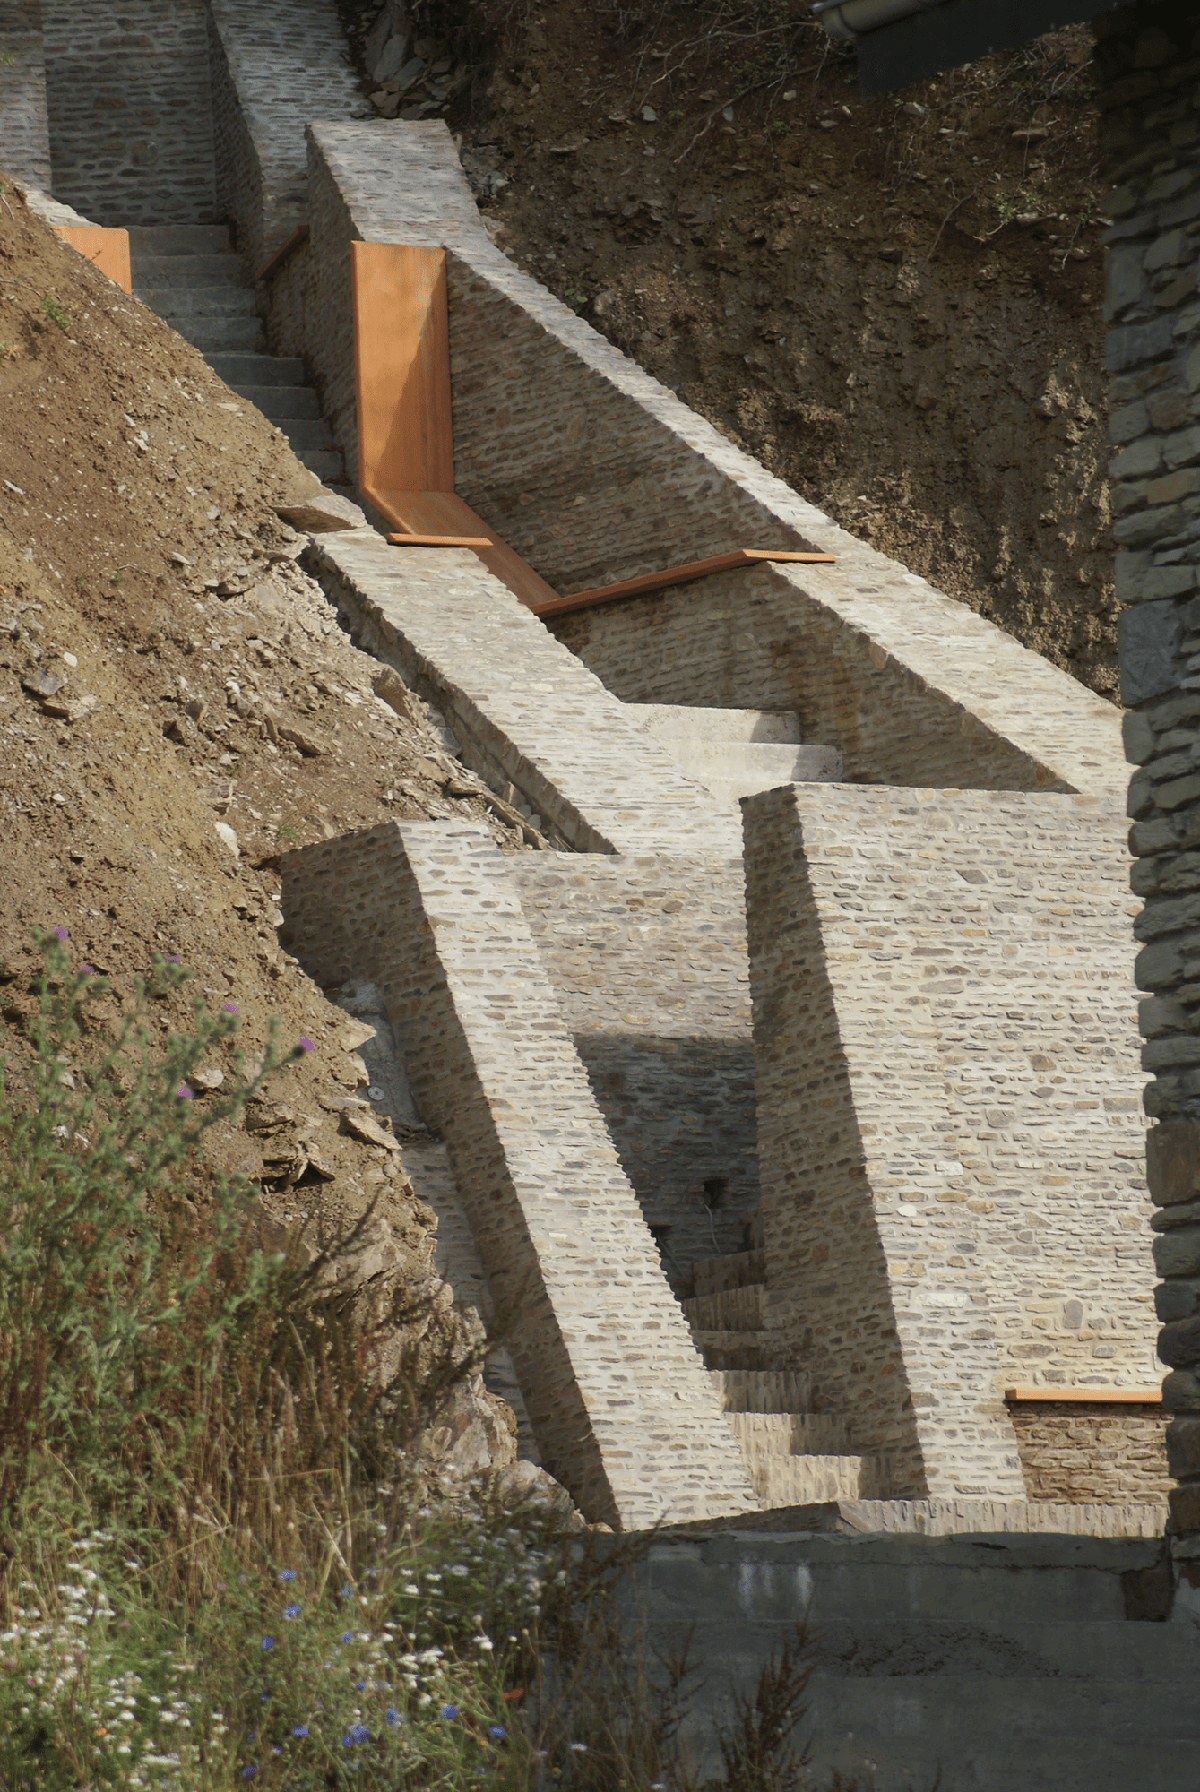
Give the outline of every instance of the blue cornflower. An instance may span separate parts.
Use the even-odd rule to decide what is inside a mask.
[[[292,1620],[300,1616],[302,1609],[300,1604],[292,1603],[284,1608],[283,1615],[286,1620]]]
[[[444,1720],[453,1720],[459,1715],[458,1708],[450,1704],[448,1704],[442,1708],[441,1715]]]
[[[489,1727],[489,1735],[497,1739],[503,1739],[506,1735],[506,1727],[502,1725],[493,1725]]]
[[[264,1636],[261,1643],[262,1651],[268,1652],[274,1649],[276,1645],[276,1640],[272,1637],[268,1636]]]
[[[309,1732],[307,1725],[297,1725],[292,1728],[292,1734],[294,1737],[301,1738],[307,1737]]]
[[[258,1771],[257,1764],[252,1762],[244,1766],[241,1771],[241,1777],[248,1779],[255,1777]]]
[[[341,1598],[347,1598],[352,1597],[354,1593],[354,1588],[348,1583],[342,1585],[339,1591]]]
[[[279,1572],[277,1577],[280,1582],[293,1582],[297,1577],[296,1570],[286,1569]]]
[[[365,1680],[359,1680],[354,1683],[357,1690],[364,1690],[366,1686]]]
[[[397,1710],[393,1707],[389,1707],[385,1712],[385,1720],[389,1726],[394,1726],[401,1721]]]
[[[350,1644],[353,1640],[353,1632],[347,1631],[348,1632],[342,1633],[341,1640],[343,1644]]]
[[[351,1747],[369,1740],[370,1733],[367,1727],[361,1724],[357,1724],[352,1726],[348,1734],[341,1739],[343,1747]]]

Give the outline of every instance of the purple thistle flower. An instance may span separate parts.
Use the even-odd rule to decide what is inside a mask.
[[[310,1053],[315,1049],[313,1040],[306,1036],[302,1036],[298,1042],[298,1046],[301,1051],[305,1053]]]
[[[229,1003],[225,1003],[221,1005],[223,1012],[236,1016],[238,1011],[235,1005]]]
[[[60,924],[55,927],[53,931],[56,938],[61,942],[65,942],[68,938],[68,931],[66,927]]]
[[[273,1637],[267,1636],[263,1636],[261,1646],[263,1651],[268,1652],[272,1650],[276,1647],[276,1641]]]
[[[174,1092],[176,1099],[183,1100],[188,1100],[193,1099],[193,1091],[185,1084],[180,1084]]]
[[[179,956],[175,954],[168,954],[166,957],[166,963],[177,964],[180,962]]]
[[[94,969],[90,964],[85,962],[81,966],[82,972],[86,975],[94,974]]]

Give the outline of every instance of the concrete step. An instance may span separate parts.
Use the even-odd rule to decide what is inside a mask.
[[[323,450],[338,453],[337,446],[328,424],[318,415],[316,419],[294,418],[279,419],[279,424],[295,453]]]
[[[146,286],[134,281],[135,295],[161,317],[172,322],[179,318],[220,319],[233,316],[253,316],[255,309],[254,289],[231,284],[199,285]]]
[[[135,287],[224,286],[253,287],[244,259],[235,253],[198,253],[192,255],[170,254],[131,255],[132,271]]]
[[[295,420],[321,419],[322,414],[318,395],[312,387],[304,385],[261,384],[263,385],[236,385],[235,390],[255,406],[274,423],[285,425]]]
[[[765,1455],[747,1459],[752,1485],[767,1507],[778,1508],[856,1498],[866,1489],[868,1474],[863,1457],[849,1454],[809,1455]]]
[[[207,358],[214,372],[239,393],[252,399],[255,388],[269,386],[305,387],[308,377],[304,361],[295,357],[278,357],[265,353],[217,352]]]
[[[808,1376],[803,1373],[775,1370],[713,1369],[709,1375],[727,1414],[799,1414],[807,1411],[810,1396]]]
[[[253,316],[214,318],[181,316],[169,320],[173,328],[194,346],[208,359],[210,351],[218,353],[229,350],[255,350],[261,348],[265,339],[261,320]]]
[[[765,1281],[765,1265],[762,1251],[727,1254],[700,1261],[695,1266],[695,1294],[700,1296],[718,1292],[725,1289],[759,1283]]]
[[[758,1333],[693,1327],[694,1340],[708,1370],[723,1372],[761,1372],[770,1370],[771,1356],[774,1346],[765,1333]]]
[[[225,254],[231,251],[230,231],[225,225],[172,225],[168,226],[132,226],[128,230],[131,258]]]
[[[702,776],[695,772],[689,773],[708,790],[719,805],[736,807],[744,798],[791,783],[826,782],[839,782],[842,775],[841,759],[832,749],[813,747],[799,749],[800,753],[808,756],[804,764],[796,767],[793,776],[781,779],[770,773],[757,776],[747,773],[725,776],[707,772]]]
[[[830,1620],[822,1624],[818,1652],[818,1664],[828,1672],[853,1678],[888,1678],[910,1676],[919,1660],[922,1672],[1015,1677],[1060,1675],[1069,1679],[1165,1680],[1200,1674],[1200,1630],[1190,1624],[1113,1621],[1086,1624],[1049,1620],[990,1627],[984,1613],[975,1627],[931,1618],[921,1621]]]
[[[748,1461],[753,1461],[770,1456],[840,1456],[857,1454],[853,1420],[848,1415],[828,1413],[782,1412],[727,1412],[725,1416]]]
[[[307,450],[297,453],[297,458],[311,471],[325,483],[339,483],[345,481],[345,465],[341,452],[324,450]]]
[[[758,1283],[723,1289],[718,1292],[686,1298],[682,1304],[685,1315],[692,1326],[704,1330],[759,1332],[764,1331],[763,1302],[766,1284]]]
[[[836,749],[815,745],[725,742],[682,738],[672,738],[662,743],[690,775],[706,783],[712,777],[744,779],[756,783],[764,779],[763,788],[775,788],[783,784],[832,778],[841,768],[841,759]]]
[[[692,741],[735,743],[800,743],[799,716],[794,712],[775,712],[653,704],[626,704],[626,709],[640,724],[666,743],[677,738]]]
[[[870,1787],[872,1792],[927,1792],[936,1787],[943,1792],[1143,1792],[1197,1792],[1196,1741],[1159,1739],[1150,1732],[1135,1741],[1105,1741],[1103,1689],[1097,1686],[1093,1709],[1095,1717],[1079,1736],[1040,1740],[1033,1748],[1018,1741],[993,1747],[973,1736],[967,1719],[939,1740],[936,1749],[922,1743],[848,1733],[836,1738],[817,1735],[807,1768],[812,1786],[830,1784],[830,1775],[841,1774],[838,1785]],[[803,1728],[806,1737],[812,1728],[810,1719]]]

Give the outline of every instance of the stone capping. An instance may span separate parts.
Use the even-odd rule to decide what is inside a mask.
[[[589,1518],[626,1528],[717,1513],[754,1511],[759,1502],[601,1117],[500,854],[482,830],[453,824],[393,822],[282,856],[288,943],[312,976],[328,988],[355,977],[380,984],[418,1109],[426,1124],[443,1137],[544,1462]]]
[[[1003,1537],[1008,1541],[1025,1536],[1161,1540],[1168,1512],[1166,1500],[1112,1503],[956,1498],[952,1499],[844,1499],[797,1507],[777,1507],[752,1516],[666,1527],[658,1534],[665,1542],[677,1537],[728,1536],[731,1531],[743,1538],[768,1533],[781,1539],[821,1534],[863,1538],[902,1535],[972,1538]]]

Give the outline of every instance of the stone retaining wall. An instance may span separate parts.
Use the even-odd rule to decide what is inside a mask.
[[[1147,1111],[1161,1122],[1147,1139],[1156,1264],[1163,1281],[1156,1293],[1162,1359],[1172,1369],[1164,1384],[1164,1405],[1179,1416],[1167,1432],[1171,1465],[1184,1484],[1173,1495],[1174,1518],[1182,1530],[1200,1534],[1200,371],[1200,126],[1200,19],[1190,7],[1146,3],[1124,7],[1097,21],[1101,139],[1114,189],[1105,202],[1112,216],[1107,303],[1114,524],[1121,619],[1121,680],[1127,753],[1137,768],[1129,787],[1134,888],[1144,903],[1134,928],[1141,943],[1136,981],[1150,995],[1141,1008]],[[1183,1550],[1200,1556],[1200,1536]]]
[[[820,786],[773,791],[746,801],[747,904],[768,1290],[766,1312],[780,1367],[810,1372],[814,1406],[856,1414],[858,1448],[890,1456],[896,1493],[1022,1495],[1021,1465],[1002,1393],[1007,1385],[1143,1385],[1154,1377],[1151,1265],[1142,1226],[1140,1080],[1133,1068],[1134,1020],[1119,811],[1097,798]],[[1141,1497],[1142,1480],[1127,1488],[1117,1472],[1109,1498]]]
[[[758,1509],[745,1469],[586,1081],[500,853],[480,830],[439,824],[390,824],[283,856],[283,884],[288,943],[311,974],[326,987],[363,977],[380,985],[421,1118],[444,1139],[545,1465],[568,1488],[587,1517],[625,1527]]]
[[[1010,1414],[1020,1453],[1028,1500],[1087,1504],[1111,1498],[1113,1488],[1120,1488],[1129,1501],[1158,1501],[1164,1518],[1169,1484],[1164,1437],[1166,1418],[1158,1404],[1096,1403],[1087,1405],[1042,1401],[1011,1406]]]
[[[22,180],[49,192],[52,181],[41,7],[40,0],[0,0],[0,169],[10,178]]]
[[[54,195],[102,225],[206,223],[219,219],[215,190],[212,109],[204,0],[124,0],[115,10],[110,0],[41,0]]]
[[[743,1249],[745,1228],[759,1201],[753,1062],[741,860],[677,855],[671,857],[522,854],[509,861],[509,873],[610,1135],[661,1249],[672,1284],[687,1291],[691,1267],[700,1259]]]

